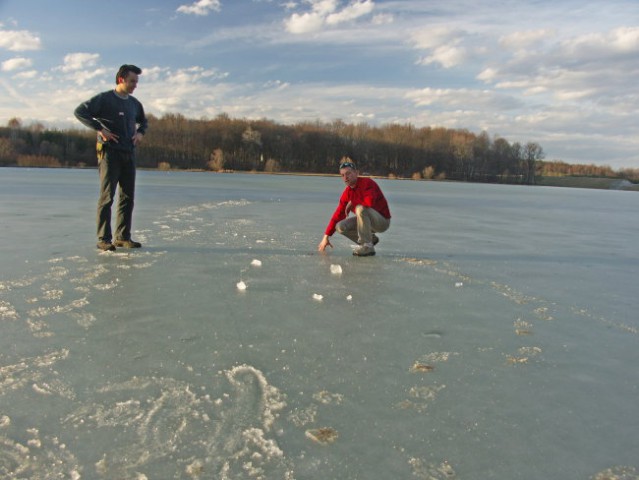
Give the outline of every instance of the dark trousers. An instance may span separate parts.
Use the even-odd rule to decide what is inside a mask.
[[[134,198],[136,171],[135,166],[135,158],[133,152],[123,152],[109,148],[102,151],[98,163],[100,182],[100,192],[97,210],[97,233],[99,241],[111,242],[113,238],[111,227],[111,208],[114,202],[116,189],[119,185],[119,194],[117,212],[115,236],[115,240],[130,240],[131,236],[132,213],[134,206]]]

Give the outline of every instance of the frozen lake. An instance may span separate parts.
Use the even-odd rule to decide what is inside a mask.
[[[380,180],[394,217],[389,231],[381,234],[376,257],[353,258],[348,240],[334,236],[335,249],[321,255],[315,250],[344,185],[339,178],[139,171],[133,236],[145,245],[141,250],[100,253],[95,247],[96,170],[2,169],[0,176],[0,478],[7,479],[379,479],[527,479],[639,479],[639,293],[637,289],[639,222],[639,195],[633,192]]]

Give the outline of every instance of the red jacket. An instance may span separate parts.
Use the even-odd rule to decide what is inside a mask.
[[[335,231],[335,227],[337,223],[346,218],[345,208],[348,202],[351,201],[352,211],[359,205],[366,207],[372,208],[386,218],[391,219],[391,214],[387,202],[378,184],[373,180],[367,177],[358,177],[355,187],[347,186],[340,197],[339,203],[326,228],[325,234],[331,236]]]

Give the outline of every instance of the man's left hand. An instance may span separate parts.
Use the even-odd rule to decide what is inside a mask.
[[[133,137],[132,142],[133,140],[133,145],[136,146],[141,142],[144,136],[142,133],[138,132],[136,132],[136,133]]]

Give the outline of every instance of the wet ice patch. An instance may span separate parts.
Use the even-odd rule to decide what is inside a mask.
[[[56,363],[68,357],[69,353],[69,349],[63,349],[39,356],[25,358],[14,364],[6,365],[0,367],[0,396],[10,391],[20,389],[28,385],[32,385],[42,381],[46,378],[56,377],[57,373],[50,368]],[[70,391],[67,387],[62,388],[60,383],[56,392],[62,396],[66,396],[62,393]]]
[[[542,349],[538,347],[520,347],[515,355],[506,355],[506,359],[507,363],[512,365],[525,364],[529,363],[530,360],[538,356],[542,353]]]
[[[64,293],[63,290],[55,289],[51,289],[53,290],[46,290],[44,293],[43,298],[46,300],[56,300],[61,299]]]
[[[457,479],[456,473],[450,464],[445,461],[438,465],[436,464],[428,464],[421,459],[414,457],[415,458],[410,458],[408,462],[412,469],[414,478],[425,480],[453,480]]]
[[[8,302],[0,300],[0,319],[17,320],[19,316],[15,308]]]
[[[0,435],[0,477],[9,479],[18,478],[68,478],[72,480],[79,480],[81,476],[77,459],[66,447],[57,437],[42,436],[38,429],[30,428],[18,433],[19,440]]]
[[[99,284],[95,284],[94,287],[97,290],[105,291],[106,290],[111,290],[115,288],[118,284],[119,283],[119,279],[115,279],[107,283]]]
[[[427,408],[429,404],[435,400],[439,392],[445,388],[445,385],[418,385],[410,388],[408,392],[408,399],[402,401],[397,404],[397,407],[403,409],[412,409],[420,413],[424,412]]]
[[[344,398],[342,394],[337,393],[333,393],[323,390],[313,394],[313,399],[322,404],[326,405],[333,404],[338,405],[342,403]]]

